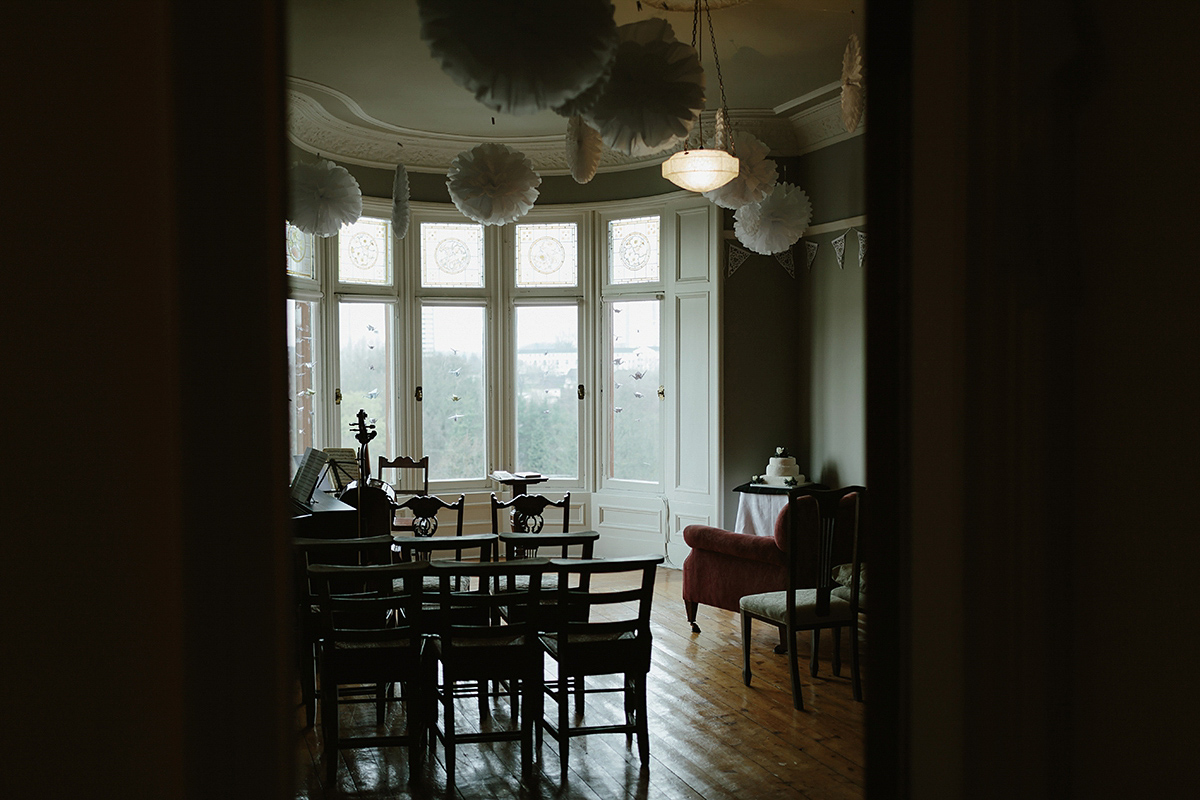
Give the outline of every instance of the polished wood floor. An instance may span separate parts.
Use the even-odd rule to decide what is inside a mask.
[[[809,678],[807,657],[801,658],[805,711],[793,710],[785,656],[772,653],[779,637],[773,628],[755,624],[752,654],[753,686],[743,686],[739,624],[737,614],[701,606],[698,622],[703,633],[691,634],[683,609],[679,570],[659,569],[653,613],[654,655],[648,686],[650,763],[643,769],[634,743],[622,735],[599,735],[572,739],[567,782],[560,784],[556,744],[547,735],[538,776],[529,782],[521,782],[519,751],[515,744],[459,745],[454,793],[447,795],[443,750],[438,746],[415,781],[410,783],[404,749],[341,751],[336,785],[326,785],[319,729],[303,729],[303,712],[297,716],[297,798],[540,798],[606,800],[610,798],[665,798],[684,800],[863,797],[863,705],[851,699],[848,647],[844,642],[842,677],[833,677],[829,662],[831,640],[822,639],[820,677]],[[618,720],[620,695],[589,695],[584,718],[589,725]],[[353,706],[342,710],[343,730],[366,734],[376,731],[373,707]],[[462,700],[460,722],[479,721],[474,700]],[[499,700],[494,708],[492,723],[507,724],[506,708]],[[386,722],[403,725],[402,710],[396,709]],[[807,635],[803,635],[803,650],[807,655]]]

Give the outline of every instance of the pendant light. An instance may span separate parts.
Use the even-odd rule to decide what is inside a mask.
[[[732,152],[733,140],[728,131],[718,129],[729,119],[708,0],[704,0],[704,14],[708,24],[713,58],[721,97],[721,107],[717,117],[713,148],[704,147],[702,114],[695,129],[698,133],[698,148],[686,147],[663,162],[661,168],[662,176],[672,183],[686,190],[699,193],[714,190],[733,180],[739,173],[739,161]],[[700,25],[701,0],[695,0],[693,25],[692,44],[699,57],[701,51],[697,35]]]

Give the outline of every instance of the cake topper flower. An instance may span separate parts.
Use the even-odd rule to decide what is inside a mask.
[[[775,447],[775,456],[779,458],[784,458],[789,457],[789,453],[787,451],[785,447]]]

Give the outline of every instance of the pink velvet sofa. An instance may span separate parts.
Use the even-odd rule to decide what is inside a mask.
[[[689,622],[694,632],[701,632],[696,621],[697,605],[702,604],[739,612],[739,599],[746,595],[787,589],[787,574],[786,555],[782,547],[786,539],[788,506],[784,506],[776,520],[773,537],[732,532],[704,525],[685,526],[682,538],[692,548],[682,567],[683,575],[682,594]]]

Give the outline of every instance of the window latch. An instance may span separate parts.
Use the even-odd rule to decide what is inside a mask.
[[[415,400],[418,402],[421,402],[423,398],[423,390],[421,386],[417,386],[414,393]]]
[[[579,384],[577,388],[577,395],[579,400],[585,399],[586,391],[585,393],[585,388],[583,384]]]
[[[657,394],[660,399],[665,399],[665,389],[664,385],[660,385],[657,390]]]
[[[335,391],[335,404],[340,405],[342,401],[342,394],[339,387]]]

